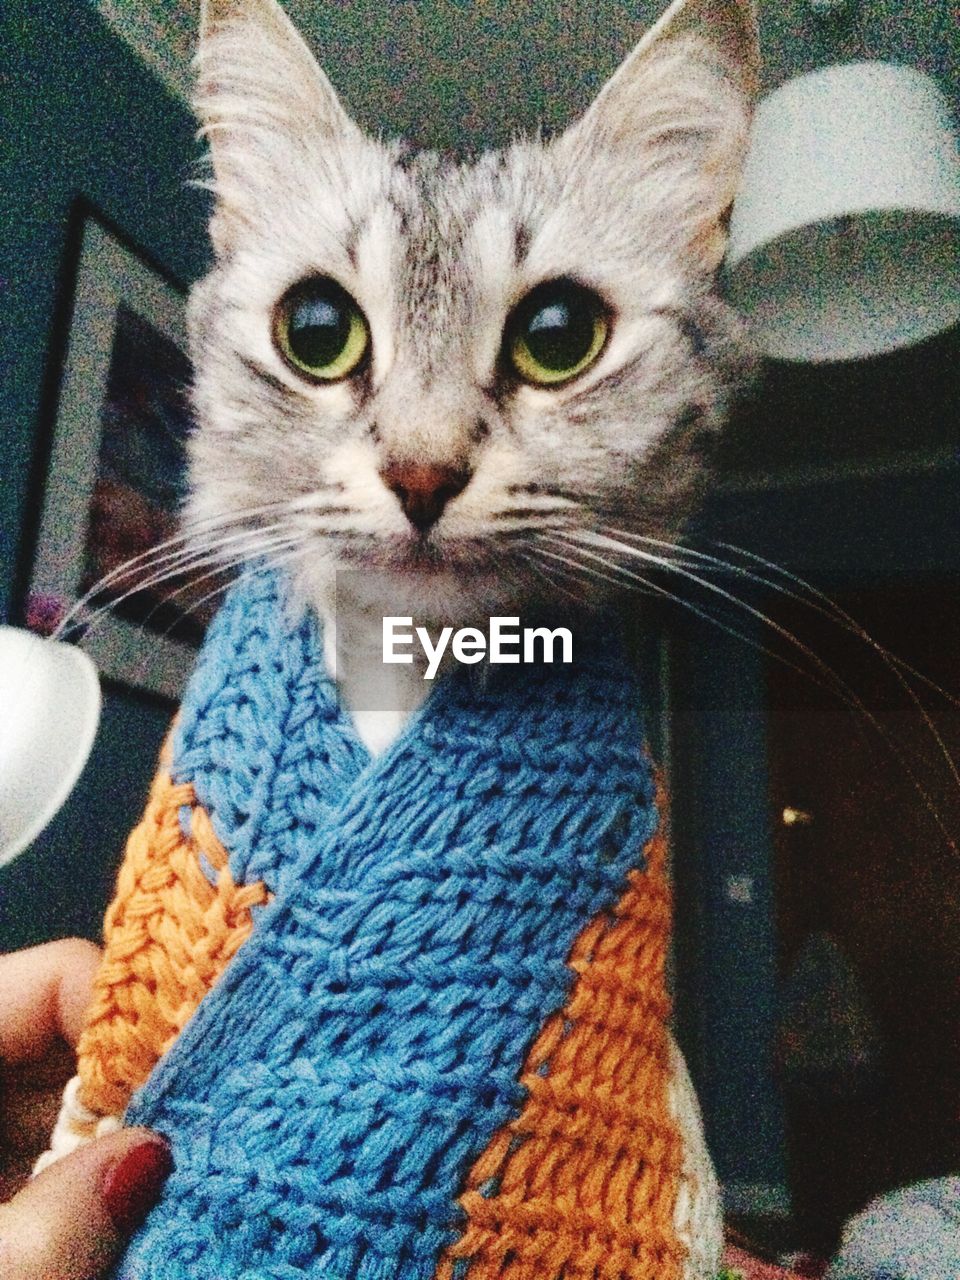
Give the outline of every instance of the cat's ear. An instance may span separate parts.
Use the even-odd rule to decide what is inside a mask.
[[[708,272],[717,268],[725,252],[727,218],[739,181],[747,146],[751,112],[759,81],[759,48],[755,8],[752,0],[675,0],[613,75],[583,117],[560,140],[560,146],[598,148],[613,154],[625,175],[645,176],[644,189],[653,196],[652,215],[658,210],[673,220],[678,234],[683,237],[683,252]]]
[[[319,146],[360,135],[313,55],[276,0],[201,0],[200,34],[194,107],[212,154],[216,206],[210,231],[217,253],[228,253],[241,226],[270,217],[270,198],[283,189],[283,175],[295,171]]]

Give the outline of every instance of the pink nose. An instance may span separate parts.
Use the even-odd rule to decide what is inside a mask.
[[[469,471],[448,466],[428,463],[395,463],[387,465],[381,472],[384,483],[395,493],[408,520],[419,532],[426,532],[440,517],[449,501],[463,491],[471,477]]]

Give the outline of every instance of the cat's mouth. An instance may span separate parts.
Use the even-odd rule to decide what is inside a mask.
[[[413,616],[423,623],[461,626],[498,613],[515,611],[519,605],[515,573],[506,572],[489,541],[418,538],[345,547],[339,556],[338,583],[354,599],[362,601],[384,615]]]
[[[407,572],[432,575],[454,567],[459,568],[459,558],[446,546],[427,535],[419,535],[404,539],[393,551],[392,558],[396,567]]]
[[[429,534],[373,542],[358,546],[348,546],[343,549],[343,554],[353,568],[364,568],[406,576],[432,577],[448,573],[466,576],[491,572],[495,564],[495,557],[489,544],[479,539],[439,539],[435,535]]]

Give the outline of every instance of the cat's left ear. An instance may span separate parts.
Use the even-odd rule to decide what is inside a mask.
[[[677,247],[706,271],[715,271],[725,253],[727,216],[739,183],[747,146],[752,107],[759,85],[759,45],[754,0],[675,0],[603,88],[584,116],[561,137],[558,146],[612,154],[625,179],[642,181],[645,196],[651,200],[650,215],[667,218],[682,241]]]
[[[228,253],[245,224],[268,223],[274,212],[272,203],[299,167],[309,163],[310,152],[360,138],[360,131],[344,110],[334,90],[310,50],[276,0],[201,0],[200,33],[194,106],[211,149],[215,180],[216,207],[210,231],[217,253]]]

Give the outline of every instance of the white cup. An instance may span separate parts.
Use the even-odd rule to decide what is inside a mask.
[[[0,625],[0,867],[21,853],[53,818],[71,792],[89,756],[97,730],[101,706],[101,694],[97,672],[90,658],[73,645],[41,638],[28,631]]]

